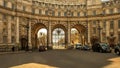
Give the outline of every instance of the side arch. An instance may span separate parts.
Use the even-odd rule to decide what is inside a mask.
[[[37,23],[32,26],[31,36],[32,42],[31,40],[32,44],[32,48],[37,48],[38,46],[37,45],[38,39],[37,38],[37,34],[40,29],[45,28],[48,32],[48,28],[46,27],[47,26],[41,23]]]

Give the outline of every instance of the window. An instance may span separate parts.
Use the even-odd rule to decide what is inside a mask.
[[[120,8],[118,8],[118,13],[120,13]]]
[[[110,29],[113,29],[114,27],[114,21],[110,21]]]
[[[3,1],[3,6],[6,7],[7,7],[7,2],[5,1]]]
[[[120,30],[120,20],[118,20],[118,27]]]
[[[61,12],[58,12],[58,16],[61,16]]]
[[[120,41],[120,34],[118,34],[118,41]]]
[[[103,16],[106,12],[105,9],[104,11],[103,9]]]
[[[35,14],[35,9],[33,7],[32,11],[32,14]]]
[[[15,39],[15,37],[13,35],[12,38],[11,42],[14,43]]]
[[[77,14],[78,18],[80,16],[80,12],[78,12]]]
[[[75,13],[71,12],[71,16],[74,16],[74,14]]]
[[[113,14],[113,9],[110,9],[109,12],[111,14]]]
[[[12,5],[12,9],[14,10],[15,9],[15,5],[13,3]]]
[[[13,16],[11,16],[11,18],[13,21],[15,17]]]
[[[93,34],[96,34],[96,28],[93,28]]]
[[[55,16],[55,12],[54,11],[50,11],[52,12],[52,16]]]
[[[93,25],[96,25],[96,21],[93,21]]]
[[[64,16],[67,16],[67,12],[64,12]]]
[[[7,36],[3,36],[3,43],[6,43],[7,41]]]
[[[3,15],[3,20],[7,18],[6,15]]]
[[[104,21],[103,24],[103,28],[106,28],[106,21]]]
[[[94,9],[93,13],[94,17],[96,15],[96,11]]]
[[[39,14],[41,14],[41,9],[39,9]]]
[[[84,12],[84,16],[86,16],[86,12]]]
[[[23,5],[23,11],[27,10],[26,9],[25,5],[24,7]]]
[[[46,9],[45,14],[46,15],[48,15],[48,11]]]

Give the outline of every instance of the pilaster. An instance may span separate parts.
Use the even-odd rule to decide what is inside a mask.
[[[103,21],[100,21],[100,38],[101,36],[100,41],[102,42],[103,37],[102,34],[103,29],[102,24],[103,26]]]
[[[68,22],[68,30],[67,28],[68,33],[67,31],[68,35],[67,34],[68,38],[67,36],[68,40],[67,38],[68,42],[69,43],[67,43],[69,47],[71,39],[70,37],[71,35],[71,31],[70,22]]]
[[[118,41],[118,20],[114,20],[114,36],[116,37],[115,42],[116,44]]]
[[[11,21],[9,16],[8,23],[8,43],[11,43]]]
[[[48,24],[48,45],[51,46],[52,46],[52,41],[51,37],[52,39],[51,30],[51,22],[48,22],[49,26]]]
[[[88,24],[88,43],[90,43],[90,38],[91,32],[90,34],[91,30],[91,27],[89,21]]]
[[[19,17],[16,17],[16,43],[19,44]]]
[[[0,27],[0,42],[1,44],[3,40],[2,37],[2,29],[3,27]],[[0,25],[2,26],[2,21],[0,19]]]
[[[109,21],[106,21],[106,35],[107,37],[111,35],[109,34],[110,32],[110,26]]]
[[[29,42],[28,40],[29,44],[28,42],[29,45],[28,45],[30,49],[32,48],[31,37],[31,20],[29,20]]]

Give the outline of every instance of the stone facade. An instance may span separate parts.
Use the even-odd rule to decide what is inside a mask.
[[[90,38],[93,36],[98,36],[102,37],[100,38],[101,42],[107,42],[107,37],[109,37],[113,33],[116,38],[115,43],[118,43],[120,40],[120,1],[118,0],[112,0],[104,2],[103,2],[100,0],[76,0],[78,1],[70,0],[68,3],[67,0],[48,0],[39,0],[41,1],[33,0],[0,0],[0,41],[0,45],[22,45],[22,42],[20,42],[24,39],[28,39],[29,46],[32,47],[36,46],[36,42],[37,38],[36,38],[38,30],[42,28],[46,28],[47,30],[47,44],[51,46],[52,44],[52,31],[56,28],[62,28],[65,32],[65,41],[66,45],[70,45],[71,43],[71,30],[72,28],[76,28],[81,35],[82,36],[84,37],[86,43],[90,43]],[[58,2],[61,1],[60,3]]]

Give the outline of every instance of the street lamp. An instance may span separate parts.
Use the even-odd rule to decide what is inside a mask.
[[[61,32],[61,30],[59,30],[59,27],[57,31],[58,37],[58,47],[59,45],[59,36]]]
[[[98,19],[98,28],[97,28],[99,32],[99,42],[101,42],[101,31],[102,29],[100,25],[100,21]]]
[[[26,26],[27,32],[27,44],[26,49],[28,52],[29,48],[29,36],[28,38],[29,32],[29,20],[28,18],[28,22]]]
[[[27,44],[25,48],[26,51],[30,50],[29,49],[29,44],[28,46],[29,42],[29,36],[28,38],[29,32],[29,19],[28,17],[27,22],[28,22],[27,25],[22,25],[25,29],[26,27],[27,33],[26,37],[27,39]]]
[[[87,9],[88,5],[88,0],[86,0],[85,5],[86,3],[86,26],[87,24],[86,29],[86,41],[88,44],[88,7]]]

